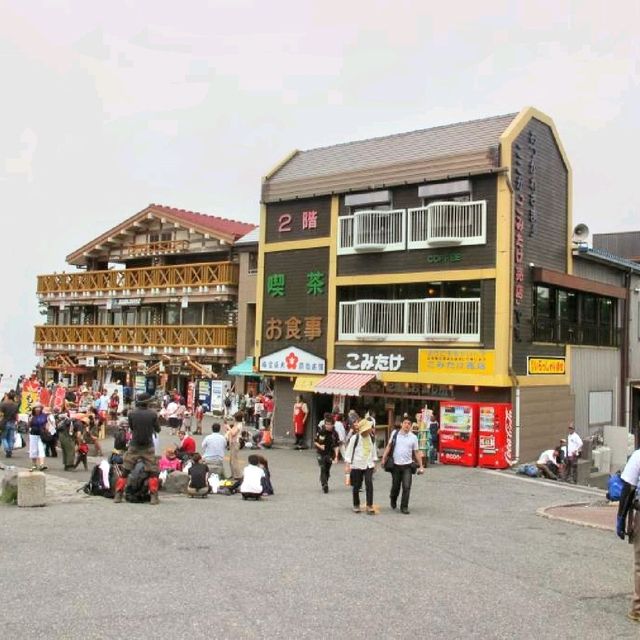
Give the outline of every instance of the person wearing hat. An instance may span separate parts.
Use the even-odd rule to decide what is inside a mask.
[[[32,462],[31,471],[48,469],[44,463],[45,454],[44,445],[41,436],[42,432],[46,430],[47,424],[47,417],[44,413],[42,404],[38,402],[34,404],[29,421],[29,456]]]
[[[567,456],[566,460],[567,476],[567,480],[575,484],[577,483],[577,468],[578,458],[580,457],[583,445],[583,442],[581,438],[575,431],[575,427],[573,422],[570,422],[568,427],[567,446]]]
[[[122,502],[127,482],[127,478],[138,461],[142,460],[145,470],[149,475],[148,485],[150,496],[150,504],[155,505],[159,504],[158,494],[159,484],[159,469],[154,447],[153,438],[154,433],[159,433],[160,429],[156,412],[148,407],[150,396],[144,392],[137,397],[137,407],[127,415],[132,437],[124,457],[124,464],[123,475],[116,480],[114,503]]]
[[[378,458],[375,441],[373,434],[372,424],[368,419],[359,420],[357,433],[349,440],[345,454],[345,473],[349,473],[350,483],[352,487],[353,509],[355,513],[361,513],[359,493],[364,479],[365,487],[366,510],[367,514],[374,514],[373,503],[373,476]]]

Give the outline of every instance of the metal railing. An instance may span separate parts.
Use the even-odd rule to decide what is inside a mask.
[[[533,324],[533,341],[540,342],[580,345],[618,347],[621,343],[621,329],[611,325],[581,322],[583,323],[545,318],[536,318]]]
[[[344,254],[349,253],[393,251],[404,249],[406,242],[405,237],[406,225],[405,221],[406,209],[397,210],[382,210],[360,211],[348,216],[340,216],[339,222],[338,253]]]
[[[339,340],[365,340],[414,341],[445,340],[469,342],[480,342],[480,298],[435,298],[414,300],[361,300],[350,302],[341,302],[339,306]]]
[[[407,245],[409,249],[416,249],[440,246],[483,244],[486,240],[486,201],[475,201],[473,202],[436,202],[420,208],[413,208],[408,210],[408,240]]]
[[[134,351],[148,348],[159,349],[167,347],[176,349],[191,348],[214,349],[212,348],[235,349],[237,342],[237,331],[235,327],[221,326],[169,326],[149,325],[127,326],[89,325],[43,325],[35,327],[35,344],[42,349],[51,349],[71,347],[91,349],[93,347],[107,348],[114,347],[120,350],[129,350]]]
[[[164,293],[176,289],[214,287],[220,285],[236,286],[238,282],[238,265],[230,262],[220,262],[216,263],[202,263],[172,266],[162,266],[116,270],[91,271],[37,276],[37,295],[42,296],[62,296],[66,295],[83,296],[105,295],[112,291],[116,295],[122,293],[129,295],[148,292]]]

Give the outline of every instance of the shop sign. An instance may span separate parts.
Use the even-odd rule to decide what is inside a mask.
[[[146,376],[144,375],[136,374],[135,379],[135,392],[136,396],[139,394],[146,392]]]
[[[289,347],[268,355],[262,356],[259,361],[259,369],[262,372],[285,373],[297,374],[295,373],[306,373],[325,374],[325,360],[315,355],[295,347]]]
[[[527,356],[527,375],[564,375],[566,372],[566,368],[565,357],[539,357]]]
[[[491,350],[449,350],[419,349],[418,368],[419,373],[449,373],[475,375],[493,375],[495,367],[495,352]]]
[[[277,341],[282,339],[289,340],[304,340],[312,341],[318,338],[322,337],[322,316],[292,316],[284,320],[272,316],[266,319],[265,334],[265,340],[270,341]]]
[[[352,352],[346,354],[346,359],[345,368],[350,370],[367,371],[399,371],[405,358],[402,354],[396,353],[385,354],[381,353],[360,353]]]
[[[447,254],[429,254],[427,257],[427,264],[448,264],[458,262],[462,260],[462,254],[458,252]]]
[[[114,301],[114,304],[121,306],[139,306],[141,303],[141,299],[137,298],[126,298],[124,299],[118,299]]]

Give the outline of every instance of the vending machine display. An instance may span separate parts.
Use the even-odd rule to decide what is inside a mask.
[[[477,466],[477,437],[474,427],[474,406],[449,403],[441,403],[440,430],[439,436],[440,448],[439,453],[440,461],[445,464],[455,464],[467,466]]]

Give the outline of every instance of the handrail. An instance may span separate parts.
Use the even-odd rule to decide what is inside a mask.
[[[238,264],[230,262],[215,262],[125,269],[53,274],[37,276],[37,294],[41,296],[72,293],[85,294],[98,294],[111,291],[130,291],[158,289],[168,289],[176,287],[207,287],[221,285],[237,286],[239,278]]]
[[[228,348],[235,348],[237,343],[237,328],[224,325],[136,325],[132,326],[122,325],[41,325],[35,327],[35,343],[40,347],[59,345],[117,347]]]

